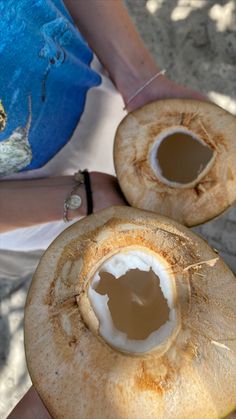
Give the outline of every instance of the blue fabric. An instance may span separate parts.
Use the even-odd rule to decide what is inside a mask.
[[[5,121],[0,126],[0,176],[19,171],[39,168],[54,156],[66,143],[70,138],[84,109],[87,89],[99,84],[101,80],[100,76],[89,67],[93,54],[75,27],[62,1],[58,0],[0,0],[0,31],[1,35],[0,50],[0,110]]]

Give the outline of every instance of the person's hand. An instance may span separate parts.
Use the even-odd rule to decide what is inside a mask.
[[[121,191],[116,177],[104,173],[98,172],[91,172],[90,175],[92,192],[93,198],[94,208],[94,212],[107,207],[115,205],[128,205]]]
[[[15,407],[8,417],[7,419],[34,419],[32,418],[39,419],[52,419],[36,391],[33,386],[32,386]]]
[[[185,98],[205,101],[209,99],[197,91],[196,91],[176,83],[172,81],[163,75],[161,75],[158,77],[141,91],[137,96],[126,105],[126,109],[129,111],[132,111],[140,107],[153,101],[158,100],[176,98]]]

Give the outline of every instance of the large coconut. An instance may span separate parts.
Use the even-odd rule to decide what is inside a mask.
[[[126,207],[112,207],[84,219],[70,227],[57,238],[44,254],[35,274],[27,299],[25,317],[25,342],[27,362],[32,381],[53,418],[80,419],[209,419],[222,418],[236,407],[236,280],[232,273],[214,251],[204,241],[184,227],[173,221],[155,214]]]
[[[135,207],[152,211],[172,218],[186,225],[191,226],[202,223],[220,214],[236,200],[236,118],[216,105],[210,103],[185,99],[169,99],[155,102],[147,105],[129,114],[124,119],[119,126],[115,136],[114,157],[115,167],[120,186],[128,202]]]

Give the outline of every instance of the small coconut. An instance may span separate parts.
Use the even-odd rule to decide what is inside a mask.
[[[25,345],[27,362],[32,381],[53,418],[62,419],[154,419],[211,419],[222,418],[236,407],[236,281],[234,276],[217,254],[199,237],[178,223],[156,214],[126,207],[111,207],[78,222],[67,229],[55,240],[42,257],[33,279],[27,299],[25,315]]]
[[[135,207],[156,212],[174,219],[188,226],[200,224],[220,214],[236,200],[236,118],[229,113],[214,104],[200,101],[184,99],[170,99],[151,103],[127,115],[118,127],[115,138],[114,153],[114,160],[117,177],[122,190],[128,202]]]

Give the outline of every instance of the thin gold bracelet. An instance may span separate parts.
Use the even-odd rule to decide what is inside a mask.
[[[150,84],[157,78],[160,76],[165,74],[166,72],[166,70],[164,69],[155,74],[143,84],[140,88],[136,90],[126,102],[124,109],[126,109],[128,104],[140,93]]]

